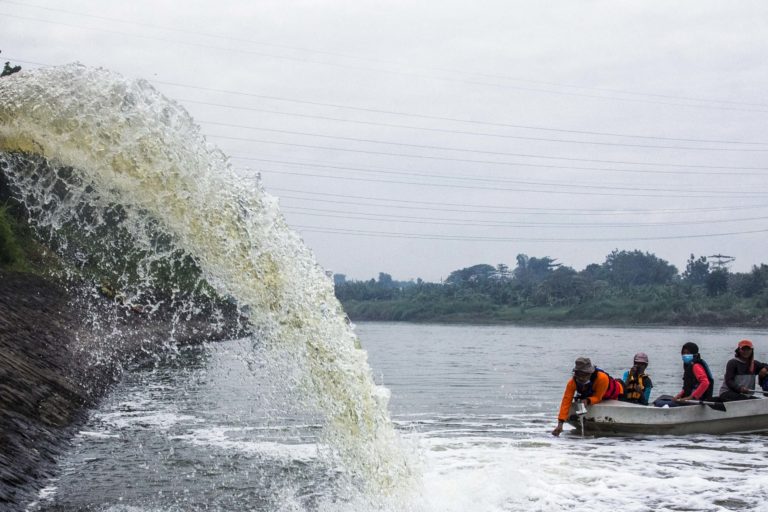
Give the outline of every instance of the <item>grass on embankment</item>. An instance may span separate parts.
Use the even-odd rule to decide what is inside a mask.
[[[41,274],[51,267],[58,265],[51,260],[51,255],[36,241],[29,225],[21,221],[14,215],[11,207],[7,205],[0,205],[0,269],[21,272],[27,272]]]
[[[15,232],[15,220],[9,215],[7,206],[0,207],[0,266],[14,268],[22,264],[24,260],[23,252],[21,248]]]

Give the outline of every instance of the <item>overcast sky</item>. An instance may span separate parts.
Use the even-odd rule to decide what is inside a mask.
[[[232,157],[233,165],[250,177],[260,173],[266,190],[279,197],[282,210],[324,267],[358,280],[388,272],[396,279],[440,280],[456,269],[480,263],[515,265],[515,255],[549,256],[578,270],[617,249],[650,251],[683,269],[689,255],[727,254],[736,258],[731,268],[740,272],[768,259],[768,136],[765,132],[768,113],[768,3],[757,1],[486,1],[210,1],[0,0],[1,58],[29,68],[74,62],[110,68],[130,78],[145,78],[189,110],[211,142]]]

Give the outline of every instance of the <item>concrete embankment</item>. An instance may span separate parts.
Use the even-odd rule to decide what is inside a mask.
[[[73,291],[56,282],[31,274],[0,271],[0,509],[6,511],[23,510],[25,505],[34,500],[47,478],[55,474],[56,459],[84,419],[89,407],[95,404],[119,376],[124,364],[138,353],[147,353],[171,338],[172,326],[169,321],[132,313],[120,306]],[[172,335],[175,342],[193,342],[234,336],[238,333],[232,322],[224,326],[211,326],[201,319],[175,325]]]

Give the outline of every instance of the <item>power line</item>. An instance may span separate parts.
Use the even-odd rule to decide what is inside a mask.
[[[389,175],[435,179],[491,183],[507,183],[529,185],[536,185],[552,187],[564,187],[590,189],[622,190],[679,193],[681,189],[646,188],[633,184],[620,186],[614,185],[603,185],[572,183],[562,183],[547,181],[524,180],[494,177],[450,175],[387,169],[380,169],[310,163],[270,159],[252,158],[251,160],[315,169],[327,169]],[[685,191],[690,193],[713,194],[717,195],[721,194],[764,195],[753,191],[723,190],[704,190],[690,189]]]
[[[591,229],[614,228],[634,228],[680,226],[705,225],[738,222],[763,221],[768,220],[768,216],[744,218],[707,220],[656,222],[622,223],[585,223],[563,222],[497,221],[469,221],[454,219],[369,213],[365,212],[296,207],[283,207],[282,211],[293,212],[299,215],[310,215],[314,217],[323,217],[382,222],[396,222],[435,225],[482,227],[550,228],[582,228]]]
[[[396,238],[476,242],[600,242],[652,241],[659,240],[670,240],[708,238],[766,233],[767,229],[688,235],[641,237],[576,238],[500,237],[470,236],[462,236],[427,234],[392,232],[355,230],[351,229],[339,229],[300,225],[291,226],[303,232],[314,232],[332,234],[342,234],[383,238]]]
[[[755,145],[765,145],[767,142],[733,141],[713,139],[681,138],[628,134],[583,130],[577,130],[485,121],[432,115],[346,105],[306,100],[299,100],[291,98],[238,91],[199,86],[156,80],[151,80],[152,83],[184,88],[241,96],[315,106],[326,107],[371,113],[383,114],[424,119],[508,128],[523,129],[579,134],[655,140],[665,140],[681,142],[717,143]]]
[[[19,59],[11,56],[9,56],[5,57],[11,61],[18,62],[20,62],[18,63],[33,65],[41,67],[51,67],[53,66],[47,64]],[[4,1],[6,0],[0,0],[0,2]]]
[[[618,143],[614,142],[574,140],[539,137],[532,137],[504,134],[435,128],[369,121],[348,119],[329,116],[302,114],[266,109],[242,107],[185,99],[180,99],[179,102],[250,111],[310,119],[314,119],[391,128],[406,129],[439,133],[478,136],[496,138],[546,142],[566,143],[584,145],[593,145],[650,149],[666,149],[700,151],[747,152],[767,152],[768,148],[751,149],[747,148],[718,148],[683,146],[671,146]],[[201,120],[199,123],[236,128],[257,129],[261,128],[250,126]]]
[[[143,27],[231,41],[248,43],[263,46],[302,52],[346,58],[389,65],[402,66],[399,62],[388,61],[339,52],[334,52],[303,47],[272,43],[250,39],[240,38],[196,30],[191,30],[165,26],[97,15],[8,0],[1,0],[7,3],[78,16],[133,25]],[[536,80],[524,79],[502,75],[436,67],[424,67],[431,70],[461,74],[471,76],[477,76],[557,87],[562,87],[639,96],[700,102],[723,103],[747,106],[753,106],[768,107],[767,104],[705,98],[697,98],[675,95],[639,92],[600,87],[593,87]]]
[[[639,170],[615,169],[570,167],[546,166],[533,164],[521,163],[510,163],[509,164],[514,165],[534,167],[557,168],[589,170],[623,172],[655,172],[669,174],[684,174],[680,172]],[[351,150],[343,148],[330,148],[318,146],[309,146],[305,145],[302,147],[308,147],[326,149],[331,149],[341,151],[361,151],[359,150]],[[407,155],[387,153],[385,154],[391,156],[405,156],[417,158],[429,158],[416,155]],[[455,179],[465,179],[482,180],[482,178],[452,177],[441,176],[442,178]],[[395,171],[375,171],[367,169],[355,168],[347,168],[367,172],[397,172]],[[247,139],[248,141],[261,142],[276,144],[286,144],[281,142],[269,141],[263,141],[252,139]],[[687,174],[726,174],[730,176],[737,173],[730,172],[728,173],[711,173],[684,173]],[[474,162],[492,164],[502,164],[502,162],[494,162],[471,160],[470,161]],[[535,184],[551,186],[563,186],[558,184],[540,182]],[[244,157],[233,157],[237,158],[255,160],[265,160],[261,159]],[[669,190],[651,189],[646,190],[660,191],[664,192]],[[290,132],[283,130],[275,130],[278,131],[292,133],[301,133],[299,132]],[[328,137],[321,134],[309,134],[317,136]],[[601,188],[618,188],[616,187],[598,187]],[[389,143],[390,142],[374,141],[375,142]],[[755,194],[750,192],[740,194]],[[753,173],[738,173],[741,174],[755,174]],[[231,138],[229,137],[221,136],[221,138]],[[236,140],[241,140],[241,138],[233,138]],[[455,148],[445,148],[449,150]],[[290,163],[284,161],[280,163]],[[412,175],[418,173],[408,173]],[[580,185],[570,185],[574,187]],[[376,154],[384,154],[386,153],[375,153]],[[352,138],[343,138],[347,140]],[[361,141],[362,139],[353,139]],[[453,159],[444,159],[448,161]],[[705,193],[711,193],[707,190]],[[631,188],[636,189],[636,187]]]
[[[740,171],[735,172],[697,171],[671,171],[647,169],[632,169],[610,168],[568,166],[545,164],[538,164],[522,162],[496,161],[444,157],[364,150],[327,146],[293,143],[260,139],[255,139],[209,135],[208,137],[276,145],[333,151],[357,153],[393,157],[402,157],[429,160],[509,166],[527,167],[547,169],[582,170],[619,173],[644,174],[702,175],[719,175],[732,176],[736,175],[751,176],[763,176],[764,173],[760,173]],[[246,155],[237,156],[232,154],[232,158],[246,160],[260,160]]]
[[[89,30],[145,40],[176,44],[198,48],[217,50],[226,52],[239,53],[282,60],[307,63],[323,64],[333,66],[351,68],[356,68],[353,66],[348,66],[341,64],[330,63],[314,61],[307,59],[295,57],[275,55],[263,52],[234,48],[219,47],[215,46],[160,37],[129,33],[103,28],[86,26],[70,23],[61,22],[26,16],[17,15],[0,12],[0,16],[6,16],[12,18],[80,29],[85,30]]]
[[[756,205],[743,205],[732,207],[719,207],[676,209],[610,209],[606,208],[596,209],[516,207],[444,202],[408,200],[346,194],[324,193],[315,191],[311,192],[293,189],[277,187],[269,187],[270,191],[304,194],[310,197],[304,197],[281,193],[278,199],[287,199],[334,204],[338,204],[381,207],[386,208],[425,211],[440,211],[461,213],[486,214],[540,215],[551,216],[603,216],[632,215],[683,214],[698,214],[712,212],[735,211],[768,208],[768,204]],[[333,197],[342,199],[321,199],[324,197]],[[349,201],[350,198],[362,201]],[[375,204],[379,202],[385,204]]]
[[[661,198],[739,198],[744,196],[751,197],[758,197],[765,196],[765,193],[743,193],[735,195],[684,194],[673,190],[672,195],[654,194],[643,194],[635,193],[621,194],[617,193],[559,190],[520,188],[510,188],[483,186],[475,186],[439,183],[415,182],[372,178],[331,176],[312,173],[307,173],[261,169],[260,173],[269,172],[277,174],[348,181],[383,183],[459,189],[504,191],[515,192],[526,192],[559,195],[579,195],[613,197],[638,197]],[[568,185],[558,185],[562,187]]]
[[[691,101],[697,103],[676,103],[668,101],[610,96],[572,92],[567,92],[506,84],[482,82],[478,81],[443,77],[419,73],[345,64],[272,54],[235,48],[222,47],[171,39],[135,34],[32,17],[0,13],[6,16],[31,21],[110,33],[123,36],[164,42],[235,53],[242,53],[275,59],[368,71],[464,84],[556,95],[618,101],[647,103],[681,107],[748,112],[768,112],[768,110],[760,110],[713,105],[710,103],[719,103],[763,107],[767,105],[723,100],[706,100],[667,95],[638,93],[625,91],[610,91],[619,94]],[[92,17],[98,19],[128,23],[140,26],[148,26],[152,28],[180,32],[191,32],[177,29],[168,29],[157,26],[74,12],[9,1],[7,3],[67,13],[72,15]],[[609,93],[608,89],[600,89],[577,86],[566,86],[584,90],[598,90]],[[478,73],[471,73],[477,76],[493,77],[493,75]],[[279,46],[245,40],[252,43],[275,47]],[[200,34],[209,37],[220,37],[207,34]],[[369,59],[362,59],[371,62],[376,62]],[[510,79],[496,76],[495,78]]]
[[[198,86],[158,80],[151,80],[152,83],[212,92],[245,96],[276,101],[325,107],[424,119],[488,126],[549,132],[637,139],[646,140],[662,140],[678,142],[707,143],[717,143],[721,144],[765,146],[768,142],[742,141],[728,140],[655,136],[584,130],[579,130],[474,120],[387,110],[295,99],[289,98]],[[239,106],[185,99],[178,101],[233,109],[317,118],[364,124],[379,124],[383,126],[399,127],[433,131],[444,131],[439,129],[369,122],[357,120],[349,120],[324,116],[316,116],[261,109],[244,106]],[[646,147],[664,149],[715,150],[711,148],[648,146]],[[18,62],[47,67],[54,65],[8,57]],[[560,142],[578,142],[587,144],[602,144],[607,145],[612,143],[588,141],[580,141],[552,140]],[[489,136],[515,138],[510,135],[482,134]],[[728,148],[717,148],[716,150],[732,151]],[[447,131],[451,133],[465,133],[460,131]],[[637,145],[625,145],[629,147],[644,147]],[[616,143],[617,147],[623,145]]]
[[[481,154],[481,155],[504,156],[573,162],[582,162],[604,164],[634,165],[660,167],[674,167],[699,169],[742,170],[763,171],[768,169],[764,168],[729,166],[716,166],[710,165],[628,161],[618,160],[592,159],[587,158],[552,156],[547,155],[483,150],[467,148],[457,148],[445,146],[418,144],[341,136],[336,136],[307,132],[269,128],[238,126],[242,128],[284,134],[356,142],[422,149]],[[217,135],[209,135],[213,137],[231,140],[252,141],[248,138]]]

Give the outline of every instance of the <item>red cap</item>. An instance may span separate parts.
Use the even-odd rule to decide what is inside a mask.
[[[744,339],[744,340],[739,341],[738,345],[738,349],[739,348],[745,347],[754,348],[752,342],[749,340]]]

